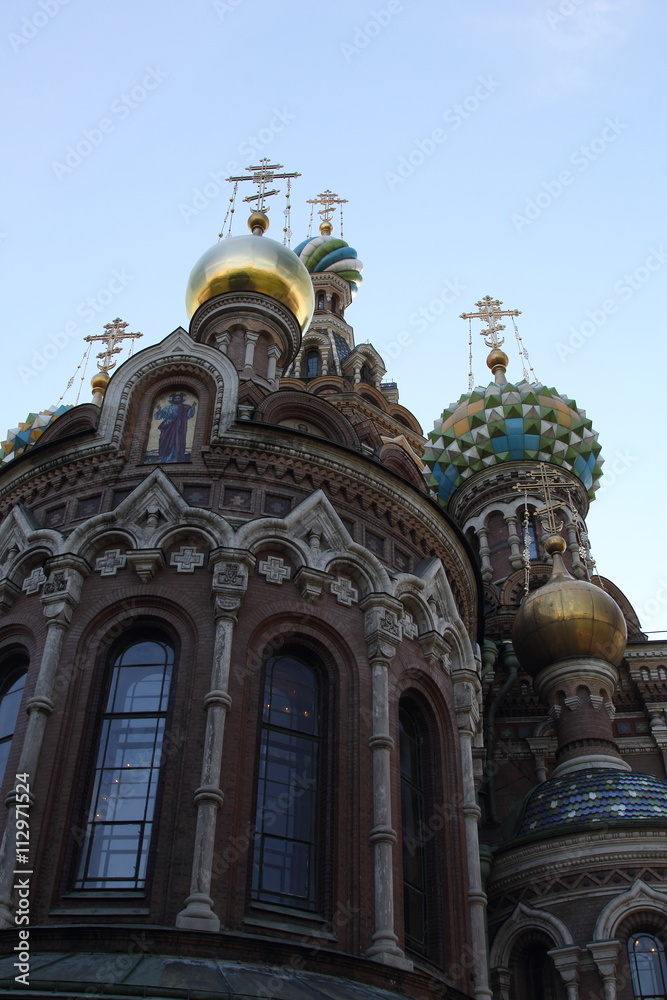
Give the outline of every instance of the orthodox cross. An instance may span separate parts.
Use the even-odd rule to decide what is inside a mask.
[[[324,206],[317,210],[323,224],[329,225],[337,205],[342,205],[347,203],[347,199],[339,198],[337,194],[327,189],[314,199],[307,200],[307,204]]]
[[[534,512],[540,519],[545,529],[551,534],[559,533],[563,526],[563,522],[557,523],[555,515],[565,507],[572,509],[572,505],[569,501],[569,493],[574,487],[568,483],[558,471],[548,467],[546,463],[540,462],[537,471],[529,470],[525,473],[526,477],[532,481],[532,488],[544,502],[544,506]],[[567,492],[568,500],[559,500],[552,495],[553,487]],[[512,488],[525,494],[527,490],[527,484],[517,484]]]
[[[267,190],[267,185],[271,184],[275,179],[291,179],[301,176],[296,172],[275,173],[283,168],[283,164],[271,164],[268,158],[261,158],[259,165],[247,167],[249,174],[240,176],[233,176],[226,179],[230,182],[251,181],[257,185],[258,193],[244,198],[244,202],[250,203],[257,202],[254,210],[265,214],[271,206],[265,205],[265,199],[279,193],[279,189]]]
[[[515,317],[522,313],[518,310],[501,310],[502,301],[492,299],[488,295],[475,303],[479,311],[461,314],[460,318],[469,319],[477,318],[488,324],[488,329],[481,331],[483,337],[488,348],[501,347],[505,340],[499,333],[506,328],[498,322],[501,317]]]
[[[134,332],[125,332],[129,324],[118,317],[112,322],[104,326],[105,333],[98,335],[89,335],[83,339],[88,342],[102,341],[105,345],[105,349],[97,355],[97,364],[100,371],[107,373],[117,364],[113,356],[121,352],[122,348],[117,344],[126,339],[136,339],[142,336],[142,333]]]

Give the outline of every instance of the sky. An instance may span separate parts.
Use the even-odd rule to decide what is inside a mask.
[[[632,602],[646,631],[667,630],[667,570],[665,566],[664,356],[666,135],[664,50],[667,9],[661,0],[391,0],[326,4],[303,0],[141,0],[22,0],[3,6],[0,25],[4,194],[0,230],[3,367],[0,437],[28,413],[56,403],[75,375],[64,402],[75,403],[85,338],[119,315],[146,347],[187,322],[183,297],[189,272],[202,253],[217,240],[232,190],[224,179],[265,157],[301,174],[292,187],[292,246],[308,235],[309,200],[328,187],[346,200],[344,236],[364,263],[364,283],[346,315],[359,342],[371,341],[383,356],[405,404],[428,432],[444,407],[468,390],[468,324],[458,317],[487,294],[520,311],[517,324],[538,380],[577,400],[598,430],[606,472],[587,521],[598,570],[616,583]],[[484,346],[475,325],[475,383],[488,384]],[[271,236],[282,240],[282,194],[273,199]],[[509,380],[523,376],[508,324]],[[233,234],[246,232],[244,206],[238,205]],[[90,364],[79,400],[90,400]]]

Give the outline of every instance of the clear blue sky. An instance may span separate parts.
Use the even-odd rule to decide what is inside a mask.
[[[667,629],[667,570],[665,566],[664,356],[665,208],[665,7],[661,0],[475,0],[463,3],[389,0],[374,3],[249,0],[144,1],[23,0],[2,9],[4,120],[4,205],[1,216],[3,383],[0,432],[58,399],[84,353],[83,339],[120,314],[149,346],[186,321],[183,298],[190,267],[218,235],[230,192],[220,179],[266,156],[302,174],[292,191],[294,244],[307,235],[307,201],[328,186],[347,199],[345,236],[364,262],[364,284],[348,315],[359,341],[370,340],[385,355],[388,373],[398,381],[402,399],[428,430],[443,408],[467,389],[467,325],[457,317],[487,293],[522,311],[519,326],[539,380],[573,397],[586,409],[600,435],[607,472],[588,521],[598,568],[626,592],[648,629]],[[487,383],[483,345],[476,333],[475,381]],[[510,377],[521,378],[520,366],[510,341]],[[274,205],[272,236],[281,238],[280,205]],[[243,211],[237,212],[236,233],[244,231]]]

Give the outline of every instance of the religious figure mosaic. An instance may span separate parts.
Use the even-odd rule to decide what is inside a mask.
[[[170,463],[190,461],[194,432],[197,400],[192,393],[176,390],[159,397],[156,401],[152,415],[145,461],[147,463]]]

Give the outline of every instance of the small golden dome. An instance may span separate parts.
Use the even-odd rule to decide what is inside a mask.
[[[551,536],[549,549],[553,557],[553,573],[548,583],[529,594],[520,608],[515,619],[512,638],[514,648],[523,667],[534,676],[543,668],[557,661],[570,657],[594,656],[618,666],[625,652],[627,634],[625,619],[616,602],[604,591],[590,582],[574,579],[565,568],[561,554],[566,545],[561,538],[560,545],[555,545],[555,536]]]
[[[314,310],[314,296],[311,278],[305,266],[292,250],[264,236],[248,235],[222,240],[206,251],[195,265],[190,275],[186,292],[186,307],[190,319],[200,306],[214,297],[230,292],[254,292],[266,295],[279,301],[294,314],[303,333],[309,324]],[[250,219],[259,221],[259,212]]]

